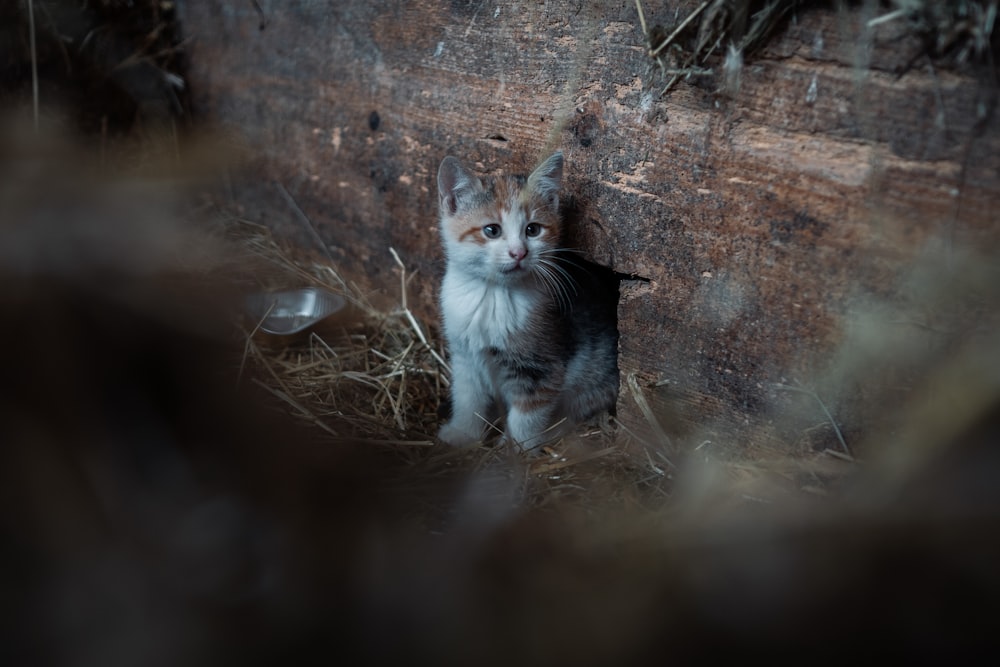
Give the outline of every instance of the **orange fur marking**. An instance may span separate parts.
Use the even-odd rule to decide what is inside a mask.
[[[469,241],[481,245],[485,245],[486,241],[488,240],[484,235],[481,227],[471,227],[462,233],[457,239],[461,242],[465,242]]]

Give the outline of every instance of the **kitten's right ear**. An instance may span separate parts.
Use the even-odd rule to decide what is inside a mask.
[[[439,200],[442,212],[451,215],[457,212],[460,199],[465,195],[482,189],[482,185],[478,178],[469,173],[455,157],[447,156],[442,162],[439,168],[438,177]]]
[[[554,210],[558,210],[559,202],[559,191],[562,182],[564,161],[562,151],[557,151],[541,163],[528,177],[526,187],[527,191],[535,193],[549,202]]]

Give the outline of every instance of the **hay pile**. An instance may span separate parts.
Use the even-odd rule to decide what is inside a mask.
[[[785,23],[799,11],[805,11],[812,5],[827,5],[803,0],[705,0],[688,12],[674,11],[673,15],[664,17],[665,25],[648,20],[641,0],[634,1],[649,57],[654,61],[666,83],[660,94],[667,94],[680,80],[691,81],[702,78],[714,81],[720,91],[734,96],[739,86],[739,76],[745,59],[753,57]],[[949,67],[986,66],[985,79],[995,82],[996,78],[993,57],[996,39],[994,32],[998,6],[994,0],[961,0],[954,2],[940,2],[933,0],[891,0],[886,11],[879,11],[863,24],[847,28],[859,45],[875,43],[878,28],[889,26],[895,27],[894,41],[916,35],[920,44],[898,74],[902,74],[923,58]]]
[[[396,309],[379,311],[326,261],[291,257],[260,226],[227,221],[224,248],[192,264],[184,243],[148,257],[159,264],[41,266],[43,270],[4,282],[3,364],[14,394],[1,423],[0,471],[7,500],[0,515],[11,547],[0,554],[5,592],[0,608],[14,624],[5,645],[17,663],[133,664],[165,659],[180,664],[311,662],[345,654],[359,664],[647,664],[670,657],[797,656],[822,648],[825,656],[847,659],[873,647],[895,657],[970,656],[995,635],[990,612],[1000,598],[996,437],[1000,396],[995,320],[1000,289],[994,264],[971,263],[951,285],[932,275],[923,281],[939,306],[959,292],[974,294],[987,317],[969,345],[943,350],[885,448],[890,460],[853,470],[852,487],[829,496],[820,470],[815,490],[803,493],[804,465],[787,459],[704,460],[708,447],[687,454],[665,475],[627,445],[627,435],[611,432],[556,446],[553,454],[531,460],[496,447],[459,451],[429,444],[446,375],[432,327],[410,318],[401,291]],[[350,296],[355,312],[329,329],[292,340],[263,340],[247,321],[237,335],[207,337],[179,314],[224,282],[226,272],[237,272],[243,287],[320,284]],[[870,353],[885,355],[890,341],[861,333]],[[102,238],[108,240],[136,217],[130,209]],[[176,287],[177,256],[195,272]],[[274,419],[253,399],[251,388],[262,388]],[[921,351],[915,337],[899,359]]]
[[[748,452],[740,443],[704,443],[691,451],[679,451],[659,427],[659,418],[651,412],[633,378],[622,378],[624,400],[635,400],[649,423],[630,427],[612,417],[585,426],[532,457],[490,444],[467,450],[450,449],[436,440],[442,402],[447,395],[450,373],[436,323],[419,322],[408,306],[408,273],[393,249],[386,250],[400,274],[395,307],[384,312],[371,304],[372,300],[325,258],[279,244],[266,227],[231,217],[226,224],[228,241],[238,248],[247,288],[267,290],[315,285],[346,296],[351,308],[294,337],[277,337],[258,332],[259,322],[244,319],[241,330],[244,352],[238,372],[242,379],[266,389],[273,409],[293,416],[333,448],[346,439],[381,450],[384,459],[403,464],[411,481],[439,476],[473,477],[486,469],[505,478],[511,506],[533,508],[547,506],[601,513],[623,508],[655,512],[671,505],[678,468],[691,469],[698,481],[683,493],[716,495],[715,500],[731,506],[828,496],[858,464],[850,454],[828,450],[789,456],[787,444]]]
[[[350,308],[296,337],[282,338],[259,333],[253,320],[244,322],[245,352],[240,371],[245,380],[266,388],[276,409],[288,412],[327,437],[333,447],[338,440],[349,439],[386,450],[385,455],[413,465],[412,476],[437,475],[443,467],[461,475],[501,467],[516,484],[510,501],[520,506],[542,506],[558,501],[606,507],[628,503],[657,505],[669,496],[671,466],[660,449],[649,448],[637,459],[632,436],[612,420],[582,428],[573,436],[543,448],[540,454],[531,458],[495,445],[455,451],[436,441],[441,405],[447,396],[450,373],[436,326],[418,321],[408,306],[407,285],[412,278],[393,249],[386,254],[394,259],[400,278],[395,308],[385,312],[377,309],[359,288],[326,259],[282,247],[265,227],[244,221],[228,222],[228,238],[254,260],[249,264],[269,268],[254,271],[257,288],[265,290],[308,285],[324,287],[347,298]]]
[[[261,274],[266,287],[317,284],[347,295],[356,309],[352,317],[296,340],[263,340],[247,325],[243,377],[266,386],[274,409],[294,415],[329,449],[354,445],[377,452],[394,493],[413,505],[400,514],[417,538],[378,534],[377,546],[337,541],[337,548],[360,549],[362,563],[342,576],[364,581],[359,594],[366,621],[381,629],[387,619],[405,619],[388,656],[487,664],[576,664],[645,663],[664,655],[728,657],[729,647],[738,646],[741,655],[801,654],[821,644],[839,659],[872,644],[894,655],[911,657],[940,650],[952,655],[979,650],[992,634],[971,622],[996,602],[1000,587],[995,571],[997,507],[995,440],[1000,389],[995,383],[1000,353],[995,337],[1000,291],[995,261],[971,254],[954,257],[965,269],[957,273],[932,252],[905,279],[907,299],[871,303],[855,322],[835,365],[850,378],[873,377],[857,370],[877,358],[880,368],[913,375],[915,387],[910,405],[884,405],[891,426],[851,450],[873,455],[867,463],[837,451],[796,456],[704,446],[663,459],[666,443],[635,438],[620,424],[556,444],[536,460],[492,446],[457,451],[432,443],[448,373],[433,326],[416,321],[407,307],[408,276],[399,261],[398,307],[381,312],[327,261],[284,251],[265,229],[241,222],[230,227],[231,239],[276,269]],[[955,328],[974,322],[943,346],[926,347],[927,338],[886,336],[885,320],[913,317],[928,310]],[[819,401],[817,393],[788,385],[808,403]],[[452,490],[440,496],[427,491],[443,484]]]

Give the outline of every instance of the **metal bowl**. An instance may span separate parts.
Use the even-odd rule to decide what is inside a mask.
[[[317,287],[302,288],[254,294],[247,297],[245,304],[247,312],[258,324],[258,329],[269,334],[288,335],[300,332],[342,309],[346,304],[346,300],[342,296]]]

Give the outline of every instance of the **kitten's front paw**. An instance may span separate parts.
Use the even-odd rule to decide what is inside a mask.
[[[469,447],[475,444],[481,440],[481,434],[471,434],[449,422],[443,425],[438,432],[438,439],[451,446],[460,448]]]

